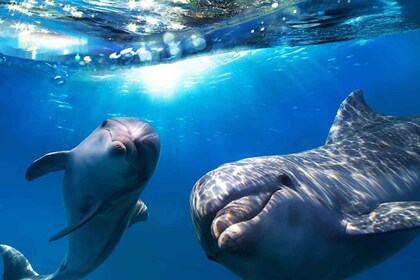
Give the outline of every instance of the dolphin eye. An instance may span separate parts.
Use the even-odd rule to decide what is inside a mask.
[[[105,120],[101,123],[100,128],[101,128],[105,127],[108,123],[108,120]]]

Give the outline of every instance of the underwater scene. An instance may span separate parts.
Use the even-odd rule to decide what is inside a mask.
[[[16,0],[0,2],[0,245],[0,273],[5,280],[142,279],[203,279],[331,279],[420,279],[420,94],[420,6],[417,0],[107,0]]]

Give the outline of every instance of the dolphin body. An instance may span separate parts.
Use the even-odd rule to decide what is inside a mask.
[[[190,211],[198,238],[208,258],[220,263],[243,279],[344,279],[382,261],[402,248],[417,236],[420,230],[420,117],[404,118],[382,115],[372,111],[365,102],[361,91],[355,91],[344,101],[338,111],[326,142],[323,146],[296,154],[250,158],[223,165],[205,175],[195,184],[190,197]]]
[[[0,250],[4,260],[4,280],[15,280],[19,279],[32,280],[44,279],[53,280],[65,280],[80,279],[96,269],[113,251],[126,229],[133,224],[147,219],[148,213],[146,205],[138,198],[155,169],[159,157],[160,149],[159,139],[155,130],[147,123],[134,118],[113,118],[105,121],[89,136],[85,140],[72,150],[49,153],[32,163],[27,170],[26,177],[30,181],[51,172],[65,170],[64,176],[63,193],[69,227],[53,236],[50,240],[55,240],[69,234],[67,254],[61,265],[55,273],[48,275],[40,275],[34,271],[25,257],[18,250],[6,245],[0,245]]]

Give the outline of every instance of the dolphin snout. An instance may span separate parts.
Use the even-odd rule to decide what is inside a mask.
[[[116,137],[111,143],[111,153],[117,157],[122,156],[128,156],[132,155],[136,153],[136,148],[132,140],[126,137]]]
[[[111,148],[110,150],[112,155],[117,157],[124,156],[126,154],[127,150],[126,146],[121,142],[119,141],[113,141],[111,144]]]

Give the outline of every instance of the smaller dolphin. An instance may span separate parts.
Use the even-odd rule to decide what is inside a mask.
[[[138,199],[154,171],[158,161],[160,150],[160,143],[156,131],[146,122],[133,118],[115,118],[106,120],[81,143],[70,151],[63,151],[46,154],[31,164],[27,170],[26,179],[30,181],[51,172],[65,170],[63,188],[63,194],[67,217],[68,227],[51,237],[51,242],[69,234],[67,253],[60,267],[51,275],[40,275],[34,271],[26,258],[18,250],[6,245],[0,245],[0,250],[4,260],[4,280],[70,280],[82,278],[98,267],[112,252],[118,243],[126,229],[137,222],[144,221],[148,218],[148,211],[146,205]]]
[[[416,237],[420,231],[420,117],[403,118],[382,115],[371,110],[365,102],[361,91],[354,91],[342,104],[338,111],[325,145],[296,154],[250,158],[223,165],[203,176],[195,185],[191,194],[190,206],[192,218],[198,238],[209,259],[220,263],[243,279],[264,280],[291,279],[296,280],[343,279],[379,263],[396,252]]]

